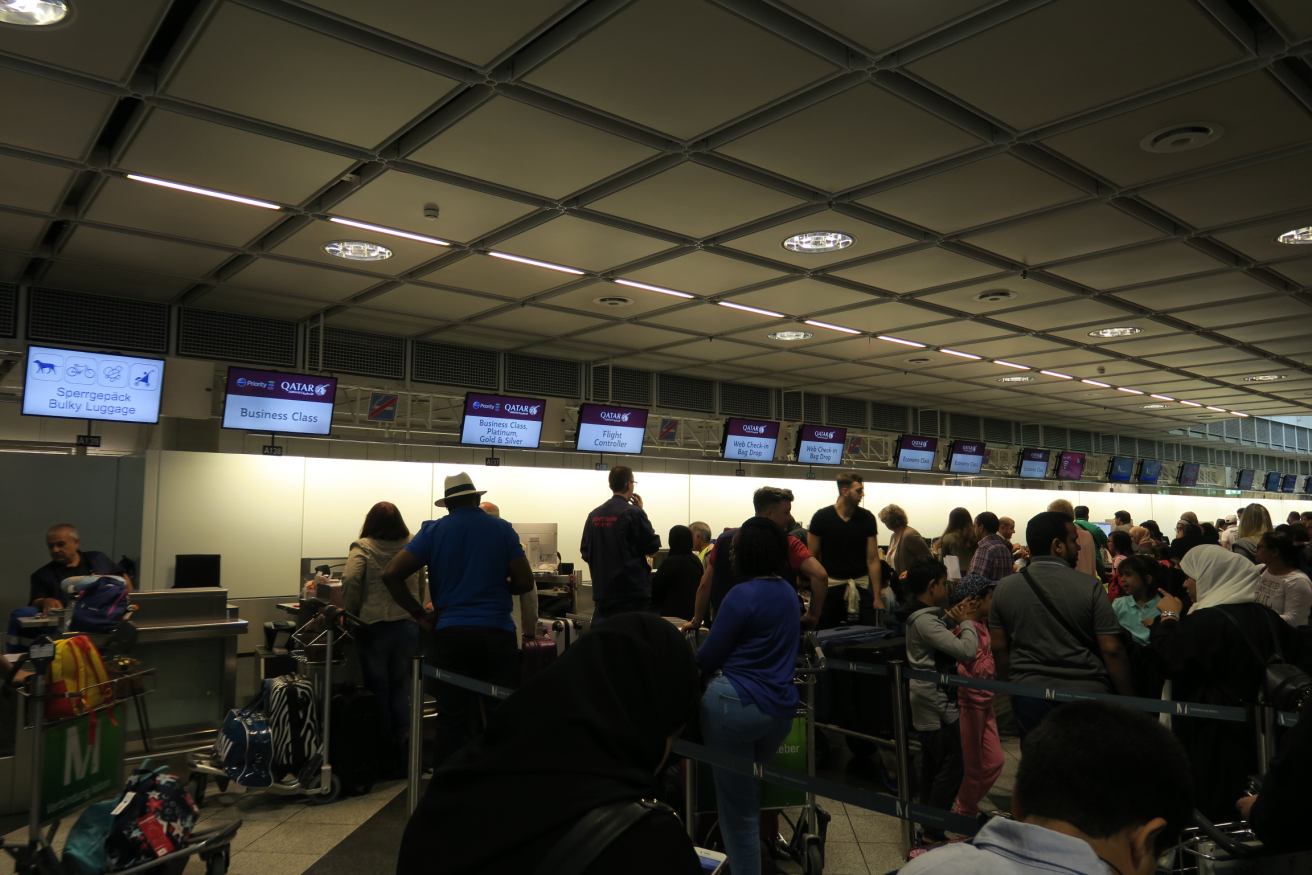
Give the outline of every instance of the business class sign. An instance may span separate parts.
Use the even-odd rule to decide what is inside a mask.
[[[530,449],[538,449],[545,412],[545,400],[504,396],[467,393],[461,435],[461,444],[493,447],[497,446]]]

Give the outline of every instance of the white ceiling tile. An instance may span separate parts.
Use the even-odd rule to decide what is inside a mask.
[[[1161,238],[1166,235],[1108,205],[1097,205],[975,236],[965,237],[969,243],[1026,265],[1035,265]]]
[[[832,270],[832,274],[891,292],[901,294],[996,273],[998,268],[962,255],[936,248],[929,248],[915,252],[883,259],[854,267]]]
[[[333,215],[450,241],[469,242],[532,212],[534,208],[523,203],[401,171],[391,170],[384,172],[332,207],[330,211]],[[427,219],[424,210],[435,206],[439,212],[437,219]]]
[[[499,241],[495,247],[500,251],[587,270],[601,271],[623,265],[671,248],[672,243],[622,230],[597,222],[566,215],[553,219],[512,237]]]
[[[447,290],[431,288],[414,284],[406,284],[396,289],[385,292],[367,300],[370,307],[389,310],[449,321],[458,321],[505,304],[503,302]]]
[[[587,316],[530,306],[526,306],[476,320],[476,324],[547,336],[558,336],[605,324],[605,320]]]
[[[1168,242],[1104,256],[1096,257],[1049,268],[1051,273],[1096,289],[1107,289],[1134,284],[1145,283],[1193,273],[1200,273],[1217,269],[1222,263],[1181,242]]]
[[[472,255],[425,274],[422,278],[427,282],[518,299],[560,286],[578,278],[564,273],[485,256]]]
[[[691,252],[638,270],[623,272],[622,278],[696,295],[712,295],[779,278],[785,275],[780,272],[710,252]]]

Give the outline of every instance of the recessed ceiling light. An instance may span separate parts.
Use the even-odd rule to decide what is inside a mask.
[[[1007,289],[992,289],[979,293],[974,296],[974,300],[986,303],[995,303],[1010,299],[1017,296],[1015,292]]]
[[[449,242],[441,239],[412,233],[405,231],[334,216],[328,220],[334,223],[344,225],[383,234],[440,246],[451,246]]]
[[[68,7],[64,0],[0,0],[0,22],[26,26],[41,26],[54,24],[64,19],[68,13]]]
[[[1276,242],[1283,244],[1294,245],[1312,245],[1312,225],[1287,231],[1276,238]]]
[[[509,254],[495,251],[488,251],[487,255],[500,259],[574,275],[585,275],[584,271],[564,266]]]
[[[1139,405],[1140,409],[1165,409],[1168,405],[1161,403],[1153,403],[1149,404]]]
[[[857,335],[862,333],[861,331],[846,327],[815,320],[804,320],[805,324],[849,334]]]
[[[882,335],[878,335],[877,338],[881,340],[917,348],[923,348],[927,345],[918,342]]]
[[[393,257],[393,251],[383,246],[363,241],[333,241],[324,245],[324,249],[328,254],[344,259],[356,261],[379,261]]]
[[[633,299],[627,297],[610,295],[598,297],[594,299],[594,303],[606,307],[615,308],[629,306],[634,303]]]
[[[819,254],[843,250],[854,244],[854,238],[844,233],[836,231],[812,231],[792,236],[781,242],[782,247],[793,252],[808,254]]]
[[[1257,375],[1244,378],[1244,382],[1272,382],[1287,379],[1287,375],[1281,374],[1265,374],[1261,375]]]
[[[785,330],[772,333],[768,335],[769,339],[781,341],[793,341],[809,339],[813,337],[813,333],[799,330]]]
[[[679,291],[629,280],[623,279],[617,279],[613,282],[626,286],[645,290],[667,295],[686,299],[690,299],[694,297],[693,295]]]
[[[1082,379],[1081,382],[1090,385],[1101,388],[1111,388],[1110,384],[1094,380],[1088,379]]]
[[[1047,376],[1067,380],[1075,379],[1073,376],[1047,370],[1041,370],[1040,373]]]
[[[159,186],[243,204],[271,210],[281,210],[280,205],[216,191],[150,177],[129,173],[126,178],[131,180],[153,185]]]
[[[1141,328],[1130,326],[1124,327],[1115,327],[1096,330],[1087,333],[1091,337],[1108,338],[1115,338],[1135,335],[1144,331]]]
[[[999,378],[998,377],[997,382],[1004,383],[1026,383],[1034,381],[1034,377],[1027,375],[1013,375],[1005,377]]]
[[[776,318],[783,318],[784,314],[773,311],[741,304],[725,301],[716,302],[721,306],[755,314]]]
[[[1186,151],[1208,145],[1221,137],[1225,131],[1221,125],[1212,122],[1178,124],[1152,132],[1140,140],[1140,146],[1143,150],[1156,153],[1174,153]]]

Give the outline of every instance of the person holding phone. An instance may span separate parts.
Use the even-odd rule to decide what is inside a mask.
[[[580,548],[581,558],[588,564],[594,596],[594,624],[616,615],[631,611],[647,612],[651,601],[652,572],[647,558],[660,550],[661,542],[644,510],[641,497],[635,493],[636,482],[631,467],[615,466],[607,475],[612,497],[589,514],[585,522]]]

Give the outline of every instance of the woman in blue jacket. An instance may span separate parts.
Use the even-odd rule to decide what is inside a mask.
[[[700,723],[705,742],[710,747],[741,758],[763,763],[771,759],[789,733],[800,700],[793,681],[800,636],[800,617],[796,591],[782,576],[788,566],[788,548],[784,533],[771,520],[758,517],[746,521],[733,538],[733,564],[740,577],[749,579],[731,589],[724,599],[708,637],[698,653],[698,664],[703,673],[712,675],[701,704]],[[737,875],[759,875],[761,870],[759,831],[759,786],[757,778],[713,767],[719,819],[731,870]]]

